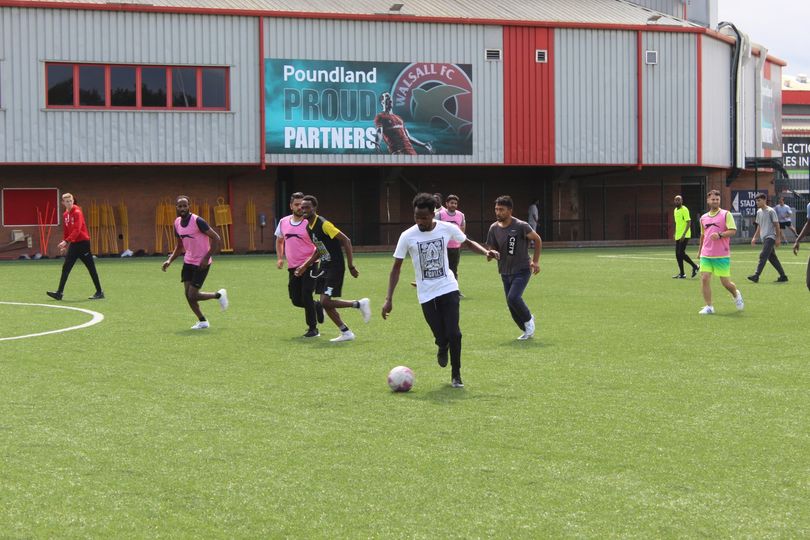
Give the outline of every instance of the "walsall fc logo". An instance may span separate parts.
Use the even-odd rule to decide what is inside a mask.
[[[404,118],[428,125],[432,130],[448,132],[463,140],[469,138],[472,133],[472,83],[467,73],[459,65],[440,63],[414,63],[406,67],[396,79],[392,89],[394,112]]]

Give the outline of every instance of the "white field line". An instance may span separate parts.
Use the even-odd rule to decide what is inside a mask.
[[[17,336],[0,338],[0,341],[5,341],[29,338],[52,334],[61,333],[84,328],[100,323],[104,320],[104,315],[95,311],[69,306],[29,303],[7,302],[0,301],[0,304],[10,305],[27,306],[41,307],[59,309],[64,309],[82,312],[92,316],[91,320],[83,324],[75,326],[59,329],[43,332]]]
[[[597,255],[596,258],[616,259],[639,260],[671,261],[675,263],[675,257],[648,257],[625,255]],[[747,263],[756,264],[759,259],[742,259],[732,256],[731,263]],[[808,261],[786,261],[780,258],[780,262],[784,265],[798,265],[805,266]]]

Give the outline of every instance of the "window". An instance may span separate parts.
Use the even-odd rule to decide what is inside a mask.
[[[166,68],[141,68],[141,88],[142,98],[141,107],[167,107]]]
[[[160,66],[46,63],[46,84],[47,88],[46,107],[53,108],[131,109],[198,110],[229,110],[229,69],[225,67]]]
[[[65,64],[49,64],[47,67],[47,98],[48,106],[74,106],[74,70],[73,65]]]
[[[104,106],[106,102],[105,81],[105,66],[79,66],[79,106],[91,106],[95,107]]]
[[[226,108],[227,104],[226,93],[227,93],[226,82],[226,70],[221,68],[202,68],[202,76],[203,100],[202,105],[207,108]]]
[[[197,106],[197,68],[172,68],[172,103],[173,107],[183,107],[188,108]]]
[[[110,103],[112,107],[134,107],[137,105],[136,96],[137,92],[136,87],[136,68],[128,66],[112,66],[110,69]]]

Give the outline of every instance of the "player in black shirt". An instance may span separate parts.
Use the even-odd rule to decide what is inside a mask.
[[[345,271],[344,250],[352,278],[357,278],[359,273],[353,263],[353,254],[351,240],[329,221],[317,214],[318,202],[315,196],[307,195],[303,200],[301,208],[308,223],[308,232],[317,249],[306,263],[296,269],[296,275],[302,275],[320,258],[318,268],[310,270],[310,275],[316,278],[315,292],[321,294],[319,302],[322,308],[342,333],[329,341],[336,342],[355,340],[355,335],[342,320],[337,310],[341,308],[355,308],[361,311],[364,320],[367,324],[371,318],[370,302],[368,298],[353,301],[337,300],[341,295]]]

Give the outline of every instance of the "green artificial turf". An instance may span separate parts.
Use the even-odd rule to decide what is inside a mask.
[[[756,286],[744,279],[755,267],[757,248],[734,246],[732,273],[746,300],[745,312],[737,312],[729,295],[714,281],[717,315],[702,317],[699,279],[675,280],[674,249],[548,250],[524,297],[539,322],[536,339],[522,343],[507,310],[495,264],[466,251],[460,263],[464,390],[450,388],[450,370],[436,365],[435,347],[411,286],[411,260],[406,260],[390,319],[379,317],[391,263],[390,255],[358,255],[359,279],[346,278],[344,298],[371,297],[374,319],[366,326],[357,310],[341,310],[357,341],[331,344],[338,331],[327,319],[320,338],[304,340],[304,314],[287,299],[287,272],[275,269],[275,257],[217,257],[204,290],[229,289],[231,308],[222,314],[215,301],[202,304],[212,328],[198,332],[188,329],[196,321],[183,299],[179,262],[163,273],[160,258],[97,261],[107,300],[86,300],[94,290],[83,266],[75,266],[61,305],[100,311],[105,321],[85,329],[0,343],[0,537],[436,538],[513,537],[798,537],[810,535],[810,345],[806,334],[810,296],[804,284],[806,257],[779,250],[792,281],[778,285],[770,267]],[[43,294],[57,284],[61,261],[0,262],[4,302],[57,304]],[[88,314],[38,307],[0,304],[0,338],[34,333],[87,323]],[[387,370],[402,363],[416,371],[416,387],[407,394],[392,394],[386,384]]]

